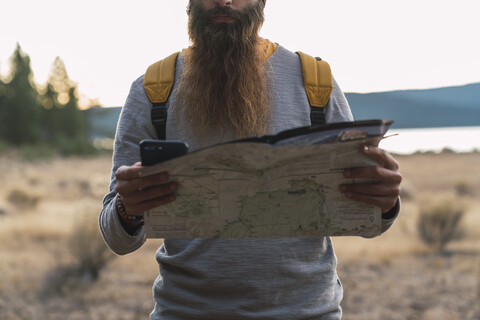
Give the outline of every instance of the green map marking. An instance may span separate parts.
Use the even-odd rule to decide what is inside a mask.
[[[258,192],[251,196],[245,196],[240,199],[240,203],[241,209],[238,220],[227,224],[223,232],[219,235],[221,238],[232,237],[278,237],[287,234],[294,236],[305,236],[322,234],[322,230],[326,230],[330,223],[329,219],[326,219],[324,210],[325,196],[322,186],[318,185],[314,180],[306,179],[289,181],[290,188],[285,190],[281,189],[269,192]]]

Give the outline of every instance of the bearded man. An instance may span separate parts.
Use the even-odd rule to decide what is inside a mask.
[[[284,130],[310,125],[310,107],[303,84],[300,58],[280,45],[271,56],[265,56],[267,42],[257,35],[263,23],[265,0],[190,0],[187,11],[189,18],[189,34],[192,45],[181,53],[177,60],[174,86],[167,104],[168,112],[166,132],[167,140],[186,140],[192,150],[232,139],[265,134],[274,134]],[[330,237],[309,237],[305,238],[219,239],[166,239],[156,255],[160,270],[160,274],[154,284],[155,307],[150,316],[155,319],[340,319],[343,290],[336,271],[336,259]],[[110,191],[105,197],[100,219],[100,227],[106,243],[116,254],[127,254],[140,248],[146,240],[143,222],[129,219],[141,215],[147,210],[175,201],[175,191],[180,187],[169,179],[168,172],[146,177],[141,177],[142,167],[139,161],[138,143],[144,139],[157,139],[156,131],[150,120],[151,104],[144,89],[142,76],[134,82],[120,117],[116,135]],[[382,211],[382,231],[387,231],[399,213],[399,193],[401,178],[397,163],[386,151],[371,146],[363,151],[382,166],[351,169],[344,173],[350,178],[369,178],[377,183],[338,186],[348,198],[381,207]],[[344,95],[334,80],[332,93],[326,109],[326,122],[353,121],[352,115]]]

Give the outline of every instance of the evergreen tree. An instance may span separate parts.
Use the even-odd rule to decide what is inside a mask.
[[[63,120],[62,122],[63,128],[62,132],[67,141],[63,143],[63,151],[67,153],[80,154],[88,153],[91,148],[87,133],[87,120],[85,116],[85,113],[81,112],[78,106],[78,99],[76,95],[76,87],[74,86],[69,89],[68,97],[69,101],[65,105],[61,111]]]
[[[76,86],[74,82],[70,80],[64,63],[60,57],[56,57],[53,63],[50,75],[48,81],[48,83],[57,94],[56,98],[60,106],[61,105],[65,105],[69,100],[69,92],[71,88]]]
[[[88,152],[90,143],[88,139],[87,130],[87,125],[85,115],[80,110],[78,104],[78,99],[76,93],[76,85],[68,76],[65,65],[58,56],[53,63],[52,71],[47,84],[47,90],[42,96],[42,100],[45,110],[45,121],[47,137],[49,137],[49,141],[54,141],[57,146],[63,153],[72,154],[76,154]]]
[[[0,140],[4,139],[6,134],[5,135],[6,129],[6,110],[7,88],[6,84],[0,78]],[[2,142],[1,140],[0,143]]]
[[[31,69],[29,56],[23,51],[18,43],[16,49],[11,58],[10,80],[6,85],[6,91],[2,104],[2,110],[0,111],[2,122],[1,138],[10,143],[16,145],[37,143],[40,139],[40,114],[41,110],[37,100],[37,92],[33,83],[33,74]]]
[[[60,132],[59,124],[57,120],[59,111],[59,108],[57,100],[58,95],[50,83],[47,83],[45,91],[40,95],[40,102],[43,107],[42,113],[43,135],[44,140],[49,144],[55,145],[56,141],[56,137],[58,132]]]
[[[83,126],[82,120],[79,116],[80,112],[78,108],[77,98],[75,93],[76,89],[75,87],[70,87],[68,94],[68,102],[61,107],[59,114],[60,134],[68,140],[72,140],[82,135],[81,131]]]
[[[76,84],[69,79],[65,66],[62,60],[58,56],[54,61],[51,74],[43,92],[39,95],[33,82],[33,75],[30,65],[30,59],[17,44],[16,49],[11,58],[11,64],[9,80],[5,84],[0,78],[0,141],[17,146],[39,144],[40,149],[48,145],[65,154],[83,154],[93,152],[93,147],[88,138],[87,120],[85,115],[79,108],[76,93]]]

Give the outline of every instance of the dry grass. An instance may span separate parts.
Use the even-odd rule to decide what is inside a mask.
[[[334,239],[339,264],[338,271],[345,287],[344,320],[403,319],[480,319],[478,304],[480,294],[480,154],[446,154],[428,154],[396,157],[400,163],[405,183],[402,214],[390,231],[375,239],[339,238]],[[153,255],[161,242],[149,240],[143,248],[133,254],[111,260],[100,271],[98,280],[71,288],[65,287],[60,295],[46,292],[45,287],[51,279],[49,275],[60,266],[71,266],[77,263],[69,242],[80,218],[86,211],[99,213],[102,198],[108,188],[110,156],[91,159],[57,159],[47,162],[27,163],[11,158],[0,158],[0,229],[0,319],[146,319],[153,306],[151,286],[159,271]],[[466,238],[451,243],[443,254],[433,253],[419,238],[416,225],[422,203],[427,199],[438,197],[455,197],[465,205],[464,225],[466,230]],[[7,196],[17,189],[29,197],[38,197],[38,202],[33,207],[21,207],[9,201]]]

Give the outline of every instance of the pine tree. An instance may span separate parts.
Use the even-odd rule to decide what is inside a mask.
[[[57,94],[57,100],[60,105],[65,105],[69,100],[69,92],[71,88],[76,86],[74,82],[69,78],[65,65],[61,58],[57,56],[54,61],[52,67],[50,75],[48,81],[48,83]]]
[[[16,146],[37,144],[41,148],[49,146],[65,154],[83,154],[93,152],[93,147],[88,139],[87,120],[83,112],[79,109],[76,91],[76,84],[69,79],[65,66],[62,60],[58,56],[54,61],[52,71],[43,93],[39,95],[33,82],[33,74],[31,69],[29,56],[22,51],[21,47],[17,43],[17,47],[11,58],[11,64],[9,80],[5,84],[0,78],[0,140]]]
[[[6,110],[7,88],[6,84],[0,78],[0,140],[5,139],[6,133]],[[1,140],[0,143],[2,142]]]
[[[43,138],[47,143],[52,145],[56,144],[57,140],[57,134],[60,130],[58,121],[56,121],[58,117],[59,109],[57,99],[58,93],[55,91],[50,83],[47,83],[45,91],[39,97],[41,105],[43,106],[42,114],[43,134]]]
[[[76,96],[76,87],[71,87],[68,91],[68,102],[62,107],[61,111],[62,129],[62,133],[66,138],[71,140],[81,136],[83,133],[85,127],[78,106],[78,100]]]
[[[50,141],[54,141],[57,146],[63,153],[70,154],[76,154],[88,152],[91,146],[87,134],[87,120],[84,114],[80,110],[78,104],[78,99],[76,93],[76,85],[68,76],[65,65],[61,59],[57,57],[54,62],[52,67],[52,71],[47,84],[47,90],[42,96],[42,101],[45,109],[45,120],[48,125],[45,131]]]
[[[0,138],[9,143],[16,145],[37,143],[41,139],[40,118],[40,114],[41,110],[37,100],[38,95],[33,82],[33,75],[30,63],[30,58],[21,48],[18,43],[16,49],[11,58],[10,76],[10,80],[6,85],[5,95],[2,104],[1,116],[2,126],[1,134]]]

